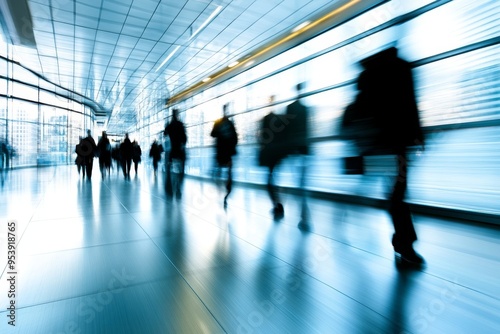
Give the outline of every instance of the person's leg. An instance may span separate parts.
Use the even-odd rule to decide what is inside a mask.
[[[392,240],[392,242],[395,252],[399,254],[402,260],[413,263],[421,264],[423,261],[422,257],[415,252],[413,248],[413,244],[417,239],[417,237],[409,207],[405,200],[405,196],[407,188],[408,158],[407,157],[406,152],[400,152],[397,156],[398,170],[398,174],[394,184],[393,191],[390,198],[390,204],[389,211],[395,231]]]
[[[4,159],[1,152],[0,153],[0,182],[2,187],[3,187],[5,178],[4,175],[5,168],[4,167]]]
[[[105,168],[104,159],[101,157],[99,157],[99,167],[102,178],[106,177],[105,176],[106,171]]]
[[[268,194],[271,200],[273,207],[275,207],[278,201],[274,183],[274,173],[275,165],[271,165],[270,167],[269,165],[267,184],[267,188]]]
[[[153,158],[153,164],[154,174],[156,177],[157,173],[158,165],[158,160],[154,159]]]
[[[179,199],[182,195],[183,184],[184,180],[185,172],[185,159],[183,158],[179,160],[180,167],[179,165],[179,171],[177,183],[177,196]]]
[[[227,207],[227,200],[232,190],[232,160],[230,159],[227,164],[228,172],[226,184],[226,194],[224,198],[224,209],[228,208]]]
[[[124,177],[126,178],[127,176],[127,170],[126,163],[126,159],[124,159],[121,161],[121,165]]]
[[[273,205],[272,213],[273,213],[275,219],[283,218],[284,214],[284,209],[279,197],[275,183],[274,178],[274,172],[276,165],[277,164],[270,164],[268,173],[267,190],[270,198]]]
[[[92,174],[93,162],[93,158],[87,157],[86,160],[86,171],[87,177],[90,181]]]
[[[173,196],[172,179],[172,168],[173,158],[171,152],[170,153],[166,162],[167,163],[166,166],[166,192],[168,196]]]
[[[300,155],[300,183],[299,185],[301,205],[301,219],[298,225],[299,229],[306,231],[311,231],[310,216],[309,211],[307,203],[308,192],[307,187],[307,171],[309,160],[308,162],[309,156],[307,155]]]
[[[127,159],[127,164],[126,168],[127,172],[127,177],[130,177],[130,175],[132,164],[132,159]]]

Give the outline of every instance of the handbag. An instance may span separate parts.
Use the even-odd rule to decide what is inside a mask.
[[[348,157],[344,157],[343,160],[343,168],[344,174],[351,175],[360,175],[364,174],[365,171],[364,166],[364,157],[362,156],[352,156]]]

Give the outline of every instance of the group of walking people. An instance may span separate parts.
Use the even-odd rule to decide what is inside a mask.
[[[389,200],[388,210],[394,227],[392,243],[399,263],[421,266],[425,261],[414,249],[413,244],[417,239],[409,206],[405,201],[408,179],[408,149],[415,146],[423,146],[424,142],[414,90],[413,76],[410,64],[399,57],[396,48],[390,48],[360,62],[363,69],[357,81],[357,95],[353,101],[346,109],[342,119],[341,138],[353,142],[358,152],[357,157],[346,157],[346,174],[354,161],[359,164],[356,169],[356,173],[363,173],[363,158],[368,155],[393,154],[397,159],[397,174]],[[272,214],[276,220],[284,217],[285,209],[274,180],[274,172],[283,160],[291,156],[300,157],[299,188],[302,192],[302,216],[298,227],[306,230],[310,229],[306,198],[306,189],[307,157],[310,151],[310,140],[309,109],[302,101],[304,84],[299,82],[296,87],[297,98],[287,106],[284,115],[271,111],[261,121],[257,137],[259,146],[258,165],[268,168],[267,189],[272,205]],[[179,119],[179,110],[173,109],[170,121],[165,127],[163,133],[170,146],[165,148],[155,139],[151,146],[149,154],[153,161],[154,172],[157,176],[158,165],[163,152],[167,152],[166,159],[166,189],[168,195],[180,197],[185,168],[187,135],[185,126]],[[228,104],[224,104],[222,117],[214,122],[210,135],[215,141],[216,177],[220,179],[222,170],[226,169],[225,186],[226,191],[223,202],[225,209],[233,186],[232,172],[233,158],[237,153],[238,136],[235,125],[229,116]],[[88,137],[81,139],[78,150],[92,153],[82,154],[84,167],[90,180],[94,146],[99,155],[101,171],[108,169],[110,165],[107,150],[110,146],[104,133],[96,146],[88,131]],[[134,145],[126,135],[119,149],[125,178],[130,176],[130,165],[134,155]],[[275,106],[275,99],[272,95],[268,103],[270,107]],[[172,182],[174,172],[176,176],[176,183]]]
[[[103,179],[111,174],[112,160],[117,161],[117,172],[121,169],[125,178],[130,178],[130,172],[133,165],[136,176],[138,171],[138,166],[141,161],[142,151],[140,146],[135,140],[131,142],[127,132],[122,142],[113,148],[105,130],[96,144],[90,130],[87,130],[87,137],[80,137],[79,143],[75,146],[75,151],[77,155],[75,162],[78,172],[84,178],[91,180],[94,160],[94,158],[98,158],[99,168]]]
[[[392,155],[396,157],[397,173],[388,202],[388,209],[394,228],[392,241],[398,265],[422,266],[425,262],[422,256],[415,251],[413,245],[417,238],[410,209],[405,200],[408,184],[409,150],[413,147],[424,147],[424,139],[416,101],[411,64],[400,58],[396,47],[391,47],[361,61],[362,70],[356,82],[357,93],[353,101],[346,109],[342,119],[341,138],[351,142],[357,151],[354,157],[345,157],[345,173],[353,173],[364,174],[364,157],[371,155]],[[259,164],[268,168],[267,188],[273,207],[273,213],[276,218],[284,217],[284,209],[273,178],[273,172],[283,159],[291,155],[307,156],[309,152],[309,141],[308,108],[298,99],[286,107],[286,114],[280,115],[271,112],[262,119],[259,138]],[[305,191],[304,183],[307,161],[301,165],[300,190]],[[298,227],[309,228],[304,215]],[[300,97],[302,88],[300,83],[296,88]],[[270,98],[270,105],[274,104],[274,97]],[[305,204],[305,196],[303,195],[303,207]],[[308,212],[303,208],[303,215]]]

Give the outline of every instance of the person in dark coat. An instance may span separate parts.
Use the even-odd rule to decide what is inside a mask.
[[[120,154],[120,144],[118,144],[114,146],[111,151],[111,156],[112,160],[114,160],[116,164],[116,170],[118,174],[121,168],[122,170],[122,160]]]
[[[132,156],[132,160],[134,164],[135,176],[137,176],[138,168],[138,166],[142,159],[141,160],[142,155],[142,151],[140,146],[136,140],[135,139],[132,143],[133,152]]]
[[[288,123],[284,115],[279,115],[271,111],[262,120],[259,128],[258,137],[259,148],[258,161],[259,165],[268,168],[267,190],[273,206],[272,212],[275,219],[281,219],[284,215],[284,208],[274,181],[274,171],[277,165],[286,157],[287,151],[285,133],[286,126]],[[275,102],[275,97],[271,96],[269,100],[270,106]]]
[[[224,208],[227,208],[227,200],[232,190],[232,168],[233,164],[232,157],[237,154],[236,148],[238,141],[238,136],[233,122],[228,118],[228,104],[223,105],[223,117],[215,121],[210,136],[216,139],[216,161],[218,174],[220,173],[222,168],[227,168],[228,172],[226,183],[226,194],[224,198]]]
[[[7,170],[9,167],[9,154],[10,156],[9,148],[7,144],[7,140],[4,140],[0,139],[0,186],[4,187],[3,186],[5,181],[5,177]]]
[[[153,160],[153,164],[154,176],[157,176],[158,165],[161,160],[161,157],[164,150],[163,151],[163,146],[155,139],[152,144],[150,149],[149,156]]]
[[[396,255],[397,260],[403,263],[421,266],[424,262],[424,258],[413,249],[413,243],[417,240],[417,236],[409,207],[405,201],[408,179],[408,151],[411,146],[424,146],[424,141],[414,89],[414,82],[411,64],[398,57],[398,50],[392,47],[361,61],[361,65],[364,69],[358,79],[358,108],[373,111],[374,124],[379,128],[378,134],[371,141],[370,147],[365,148],[370,155],[369,150],[389,152],[396,155],[398,172],[389,201],[389,212],[394,228],[392,242]]]
[[[76,160],[75,158],[75,163],[77,167],[78,175],[81,171],[82,173],[82,178],[85,178],[86,174],[85,168],[84,157],[82,147],[81,145],[83,138],[81,135],[79,138],[79,142],[75,147],[75,152],[77,155]]]
[[[97,144],[97,149],[99,156],[99,166],[101,173],[103,179],[106,175],[106,172],[110,173],[111,163],[111,145],[108,137],[106,131],[102,131],[102,135]]]
[[[91,135],[91,131],[87,129],[87,136],[81,140],[80,144],[79,144],[77,153],[83,157],[83,165],[85,166],[85,170],[87,178],[90,182],[92,176],[93,162],[97,148],[95,141]]]
[[[132,163],[133,153],[133,145],[129,138],[129,136],[127,132],[123,141],[120,145],[120,154],[122,165],[123,173],[125,178],[130,178],[130,172]]]
[[[302,103],[301,96],[305,87],[305,83],[301,82],[296,85],[295,88],[297,95],[297,99],[286,107],[286,117],[287,123],[285,130],[285,140],[287,144],[286,154],[298,156],[300,161],[300,175],[299,188],[301,192],[301,220],[298,225],[299,229],[305,231],[309,231],[311,227],[309,219],[309,211],[307,207],[307,195],[306,184],[309,149],[309,108]]]
[[[183,122],[179,120],[179,109],[173,109],[171,121],[166,126],[164,130],[164,136],[168,136],[170,143],[170,149],[168,153],[166,170],[167,174],[166,183],[166,190],[168,195],[172,195],[175,193],[178,198],[182,194],[181,190],[183,184],[185,169],[187,136],[185,126]],[[174,190],[172,183],[172,173],[171,175],[174,160],[180,164],[177,181]]]
[[[286,111],[287,119],[289,123],[286,127],[286,135],[287,137],[289,154],[309,155],[309,149],[309,110],[298,97],[295,101],[287,106]],[[295,86],[296,91],[299,96],[304,88],[305,83],[300,83]]]

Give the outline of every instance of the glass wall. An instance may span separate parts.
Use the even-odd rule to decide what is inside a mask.
[[[84,136],[86,129],[94,130],[93,111],[77,101],[72,100],[55,92],[55,86],[44,81],[25,68],[9,60],[10,46],[5,42],[4,37],[0,35],[0,65],[0,141],[6,142],[9,148],[11,159],[7,159],[9,168],[32,166],[37,166],[72,163],[76,157],[74,150],[80,136]]]
[[[209,134],[214,121],[222,115],[222,105],[230,103],[230,112],[236,125],[240,140],[235,165],[235,177],[238,181],[265,183],[264,170],[257,165],[256,127],[261,118],[271,110],[283,114],[286,106],[295,98],[294,84],[305,81],[307,87],[302,101],[311,108],[311,138],[313,150],[310,159],[310,188],[326,190],[333,185],[341,191],[347,177],[338,175],[340,162],[339,158],[348,154],[349,147],[338,139],[339,120],[345,108],[353,99],[355,92],[354,81],[361,69],[358,61],[390,46],[398,46],[401,57],[413,63],[419,109],[423,125],[428,129],[460,123],[461,127],[480,122],[500,122],[500,47],[498,39],[500,35],[500,2],[492,0],[419,1],[393,0],[369,11],[336,28],[291,49],[230,79],[171,106],[184,111],[183,118],[188,127],[189,151],[188,173],[209,178],[213,164],[213,141]],[[287,175],[295,163],[292,158],[280,172],[280,184],[297,186],[297,182]],[[270,95],[275,95],[276,103],[270,107],[267,102]]]

